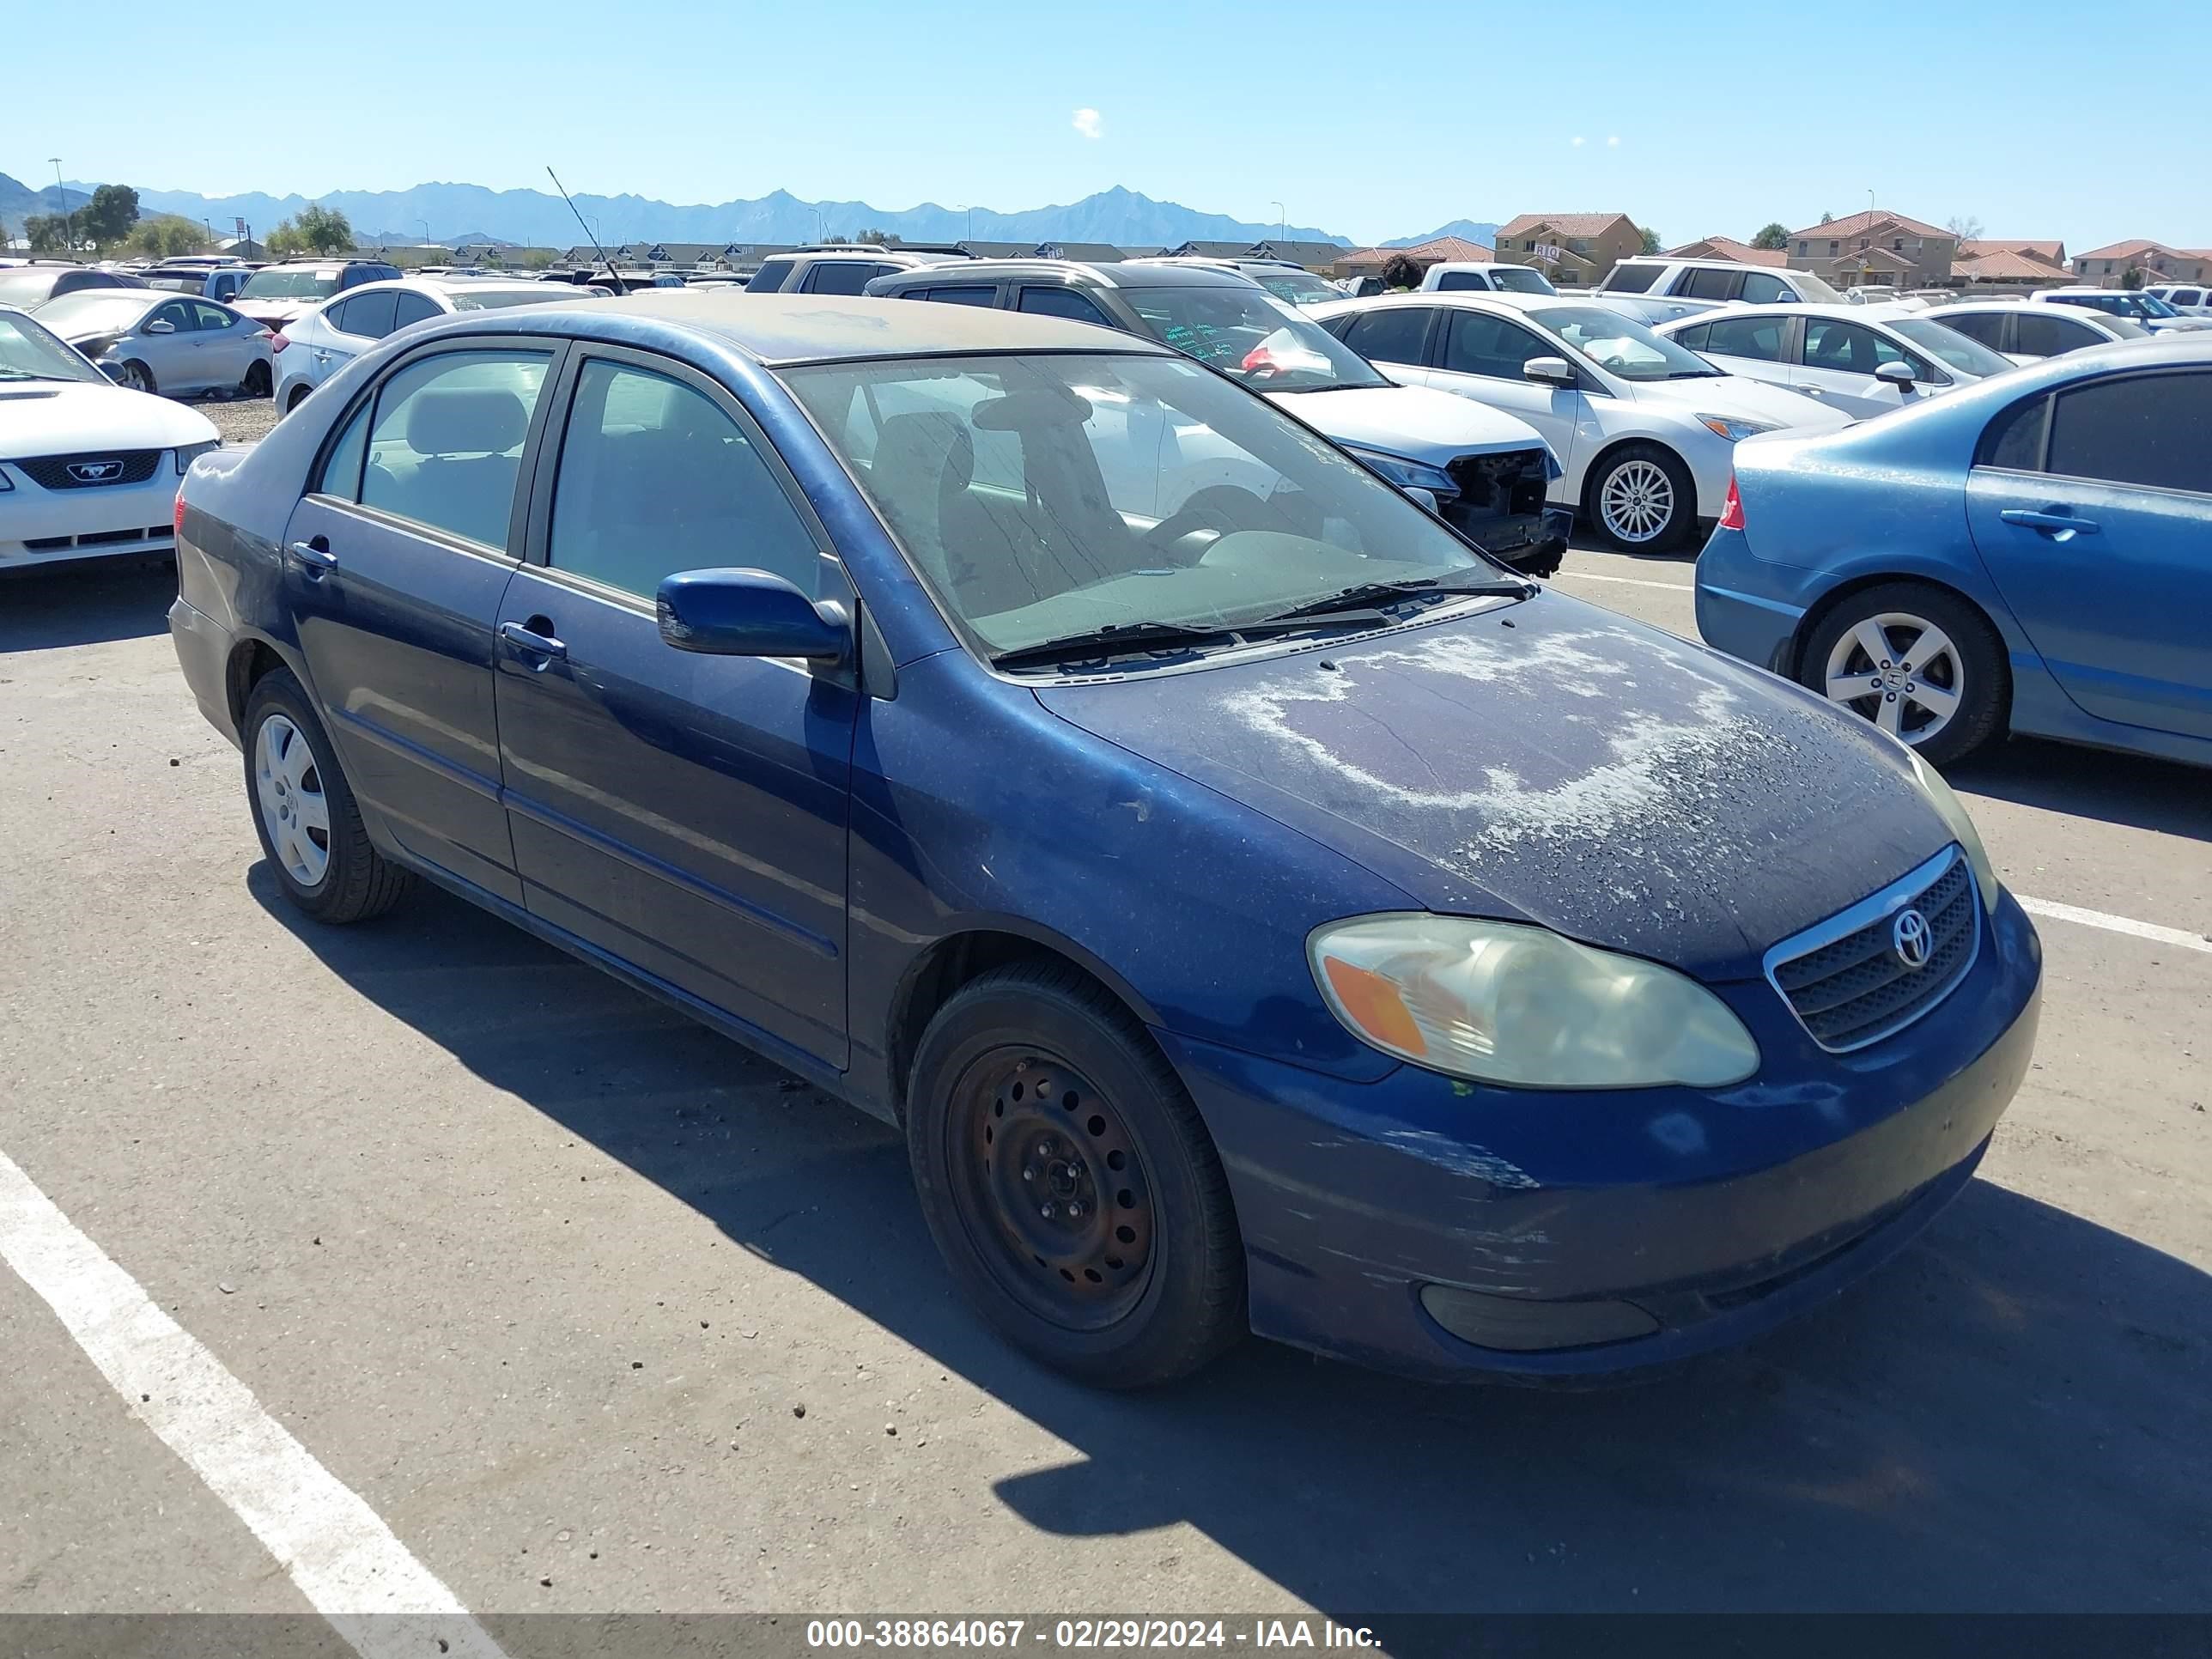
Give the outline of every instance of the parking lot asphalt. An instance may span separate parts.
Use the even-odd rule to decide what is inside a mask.
[[[2026,743],[1956,771],[2003,878],[2026,897],[2100,920],[2043,920],[2048,977],[2036,1064],[1977,1180],[1917,1246],[1870,1283],[1758,1346],[1642,1387],[1589,1393],[1415,1387],[1253,1342],[1188,1385],[1135,1398],[1091,1394],[1013,1357],[956,1302],[914,1206],[896,1136],[674,1014],[455,901],[426,894],[376,924],[322,930],[289,912],[258,856],[234,750],[203,723],[178,677],[163,623],[172,573],[121,568],[21,575],[0,585],[0,1171],[35,1189],[471,1611],[1150,1612],[1421,1609],[2205,1609],[2212,1592],[2212,793],[2202,772]],[[74,1326],[21,1273],[0,1271],[0,1610],[305,1610],[301,1592],[244,1517],[234,1451],[190,1436],[193,1401],[140,1397],[100,1366],[100,1308]],[[1577,550],[1559,588],[1692,635],[1687,563]]]

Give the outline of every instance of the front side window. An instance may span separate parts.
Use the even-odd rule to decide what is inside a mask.
[[[1785,361],[1785,339],[1790,319],[1769,316],[1765,317],[1723,319],[1711,325],[1704,350],[1766,362],[1779,363]]]
[[[2212,428],[2212,371],[2185,371],[2106,380],[2060,391],[2053,401],[2046,470],[2054,475],[2201,494],[2212,494],[2212,459],[2201,434]]]
[[[377,395],[359,495],[361,504],[495,549],[506,548],[521,454],[550,361],[544,354],[494,350],[446,353],[415,361],[385,380]]]
[[[1346,345],[1369,361],[1419,366],[1425,362],[1425,341],[1433,312],[1428,307],[1389,305],[1353,317],[1343,337]]]
[[[1601,307],[1568,304],[1529,311],[1528,319],[1621,378],[1634,381],[1653,381],[1715,376],[1720,372],[1690,351],[1620,313]]]
[[[818,558],[814,538],[751,440],[720,404],[690,385],[642,369],[594,359],[579,374],[556,478],[547,552],[549,565],[650,601],[665,576],[684,570],[728,567],[761,568],[787,578],[811,596],[818,591]]]
[[[1901,348],[1876,331],[1856,324],[1816,317],[1806,319],[1802,361],[1808,368],[1872,376],[1879,368],[1890,363],[1905,363],[1920,376],[1927,366],[1917,362]]]
[[[1054,354],[924,359],[816,366],[784,371],[784,377],[952,617],[991,656],[1143,621],[1205,628],[1252,622],[1372,580],[1435,578],[1455,570],[1498,574],[1396,489],[1262,399],[1248,397],[1197,364],[1172,356]]]
[[[2003,372],[2014,366],[2005,358],[1985,345],[1930,318],[1902,318],[1892,320],[1890,327],[1957,371],[1978,378]]]
[[[1755,271],[1744,274],[1741,297],[1748,304],[1781,303],[1793,301],[1796,296],[1781,279],[1767,272]]]
[[[1017,309],[1025,313],[1054,316],[1103,327],[1114,326],[1091,301],[1076,290],[1057,286],[1034,286],[1019,289],[1017,298]]]
[[[1299,312],[1250,284],[1186,288],[1134,287],[1123,290],[1123,297],[1156,339],[1257,389],[1273,392],[1299,392],[1389,385],[1370,364]]]

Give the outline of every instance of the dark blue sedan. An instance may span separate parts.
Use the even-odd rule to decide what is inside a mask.
[[[289,901],[331,924],[373,916],[427,878],[661,997],[906,1132],[923,1213],[956,1280],[1012,1342],[1083,1378],[1132,1386],[1188,1372],[1245,1331],[1428,1376],[1629,1370],[1743,1338],[1828,1294],[1895,1252],[1969,1178],[2030,1059],[2039,945],[1942,781],[1892,739],[1794,687],[1522,580],[1285,411],[1164,346],[1041,316],[866,300],[691,295],[465,316],[400,335],[350,365],[257,447],[201,461],[184,487],[173,638],[205,715],[237,742],[261,845]]]
[[[2010,731],[2212,765],[2212,335],[2202,345],[2180,337],[2071,353],[1833,434],[1741,444],[1723,517],[1697,565],[1697,615],[1702,635],[1717,647],[1792,678],[1876,723],[1940,766]]]

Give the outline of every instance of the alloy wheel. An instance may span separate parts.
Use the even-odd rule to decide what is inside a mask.
[[[1912,745],[1926,743],[1949,726],[1963,705],[1966,692],[1965,671],[1959,647],[1943,630],[1927,620],[1908,613],[1891,611],[1868,617],[1841,635],[1831,649],[1825,669],[1824,689],[1829,699],[1874,720],[1881,729]]]
[[[312,748],[298,726],[283,714],[272,712],[261,723],[255,739],[255,778],[257,801],[270,845],[290,877],[303,888],[314,889],[329,872],[331,840],[329,807]]]
[[[1607,531],[1623,543],[1641,544],[1655,540],[1669,526],[1675,511],[1675,488],[1664,469],[1652,460],[1638,458],[1625,461],[1607,476],[1599,493],[1599,510]]]

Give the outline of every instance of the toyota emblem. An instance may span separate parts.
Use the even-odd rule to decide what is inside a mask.
[[[1917,969],[1925,966],[1932,954],[1932,931],[1925,917],[1917,909],[1907,908],[1897,916],[1892,927],[1892,943],[1897,958],[1907,969]]]

